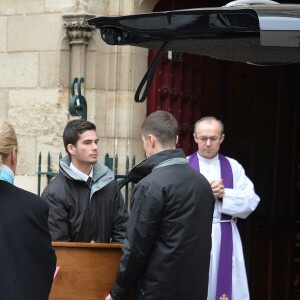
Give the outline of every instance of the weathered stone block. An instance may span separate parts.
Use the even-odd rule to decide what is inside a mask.
[[[125,55],[119,55],[118,70],[118,75],[117,75],[119,79],[118,82],[118,88],[116,89],[123,91],[131,91],[133,87],[132,86],[132,55],[128,54],[123,54]]]
[[[6,119],[8,115],[8,90],[4,89],[0,89],[0,119]]]
[[[45,12],[73,12],[75,8],[74,3],[76,2],[73,0],[63,0],[65,1],[57,0],[45,0]]]
[[[19,135],[19,128],[17,125],[13,125],[18,135],[18,160],[17,169],[16,171],[18,175],[35,175],[35,174],[37,170],[36,159],[36,155],[35,151],[36,147],[36,137],[32,136],[24,135]]]
[[[131,105],[133,102],[132,96],[133,98],[133,96],[131,92],[122,92],[122,91],[117,93],[117,105],[115,113],[116,115],[116,133],[115,133],[118,138],[126,138],[130,137],[131,133]]]
[[[18,187],[33,193],[36,194],[37,194],[37,180],[36,176],[17,175],[16,174],[14,184]],[[47,185],[45,183],[43,179],[43,186]]]
[[[0,33],[1,31],[0,38],[0,52],[5,52],[6,50],[7,42],[6,44],[7,38],[7,17],[0,17]]]
[[[44,5],[43,0],[25,0],[27,1],[21,0],[16,0],[12,1],[0,1],[0,14],[3,15],[8,15],[21,14],[26,15],[24,14],[42,13]]]
[[[113,2],[110,0],[90,0],[89,3],[89,12],[93,13],[97,15],[108,15],[110,3]]]
[[[63,26],[63,20],[61,15],[48,14],[50,15],[45,15],[17,16],[13,16],[8,19],[8,32],[10,33],[7,38],[7,51],[57,51],[57,49],[60,49],[61,42],[65,34]]]
[[[23,87],[36,87],[38,84],[38,53],[34,52],[32,53],[22,53],[4,54],[0,54],[0,70],[3,70],[4,74],[1,78],[0,83],[0,88],[8,88],[12,87],[16,88]]]
[[[56,51],[58,52],[41,52],[40,54],[39,67],[39,83],[41,87],[57,87],[59,82],[59,70],[60,56],[60,52]]]

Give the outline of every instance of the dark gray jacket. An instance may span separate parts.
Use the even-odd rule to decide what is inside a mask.
[[[94,183],[91,190],[86,182],[79,178],[73,172],[70,167],[70,161],[68,155],[60,160],[60,172],[48,185],[42,193],[42,198],[46,200],[49,205],[49,216],[48,220],[52,241],[92,242],[90,241],[106,243],[112,242],[115,243],[122,243],[124,239],[125,229],[126,222],[128,218],[128,214],[124,204],[123,198],[116,184],[113,172],[103,165],[99,163],[93,164],[93,177]]]
[[[126,299],[128,291],[136,286],[137,299],[154,300],[162,299],[167,300],[207,300],[207,294],[210,254],[211,248],[211,231],[213,212],[215,199],[208,181],[198,172],[192,169],[188,164],[185,155],[181,149],[175,150],[165,150],[147,158],[133,168],[129,175],[130,179],[137,183],[134,188],[132,202],[132,210],[128,222],[120,266],[115,283],[111,291],[112,297],[116,300]]]

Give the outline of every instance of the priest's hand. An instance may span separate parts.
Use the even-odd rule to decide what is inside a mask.
[[[222,179],[218,180],[213,180],[209,182],[211,186],[213,193],[216,198],[223,198],[223,197],[225,193],[223,181]]]

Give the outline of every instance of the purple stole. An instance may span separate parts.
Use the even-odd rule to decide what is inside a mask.
[[[231,220],[231,216],[225,214],[221,214],[221,237],[220,252],[218,274],[217,281],[216,300],[222,299],[227,300],[232,299],[232,257],[233,251],[232,228],[230,221],[225,222],[222,220]],[[231,166],[229,161],[224,155],[218,154],[219,156],[221,171],[221,178],[223,179],[224,187],[232,189],[233,187],[233,176]],[[189,156],[188,161],[191,167],[200,172],[199,163],[198,159],[197,152],[196,152]]]

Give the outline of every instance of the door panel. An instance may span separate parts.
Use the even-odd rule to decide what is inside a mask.
[[[167,53],[162,59],[158,66],[157,70],[150,89],[147,105],[147,114],[159,109],[171,112],[176,118],[180,125],[179,140],[178,147],[182,148],[187,155],[196,150],[196,145],[193,139],[194,120],[198,120],[200,113],[202,84],[202,57],[188,54],[184,54],[182,62],[173,62],[167,59]],[[150,50],[149,61],[151,62],[157,52]]]

